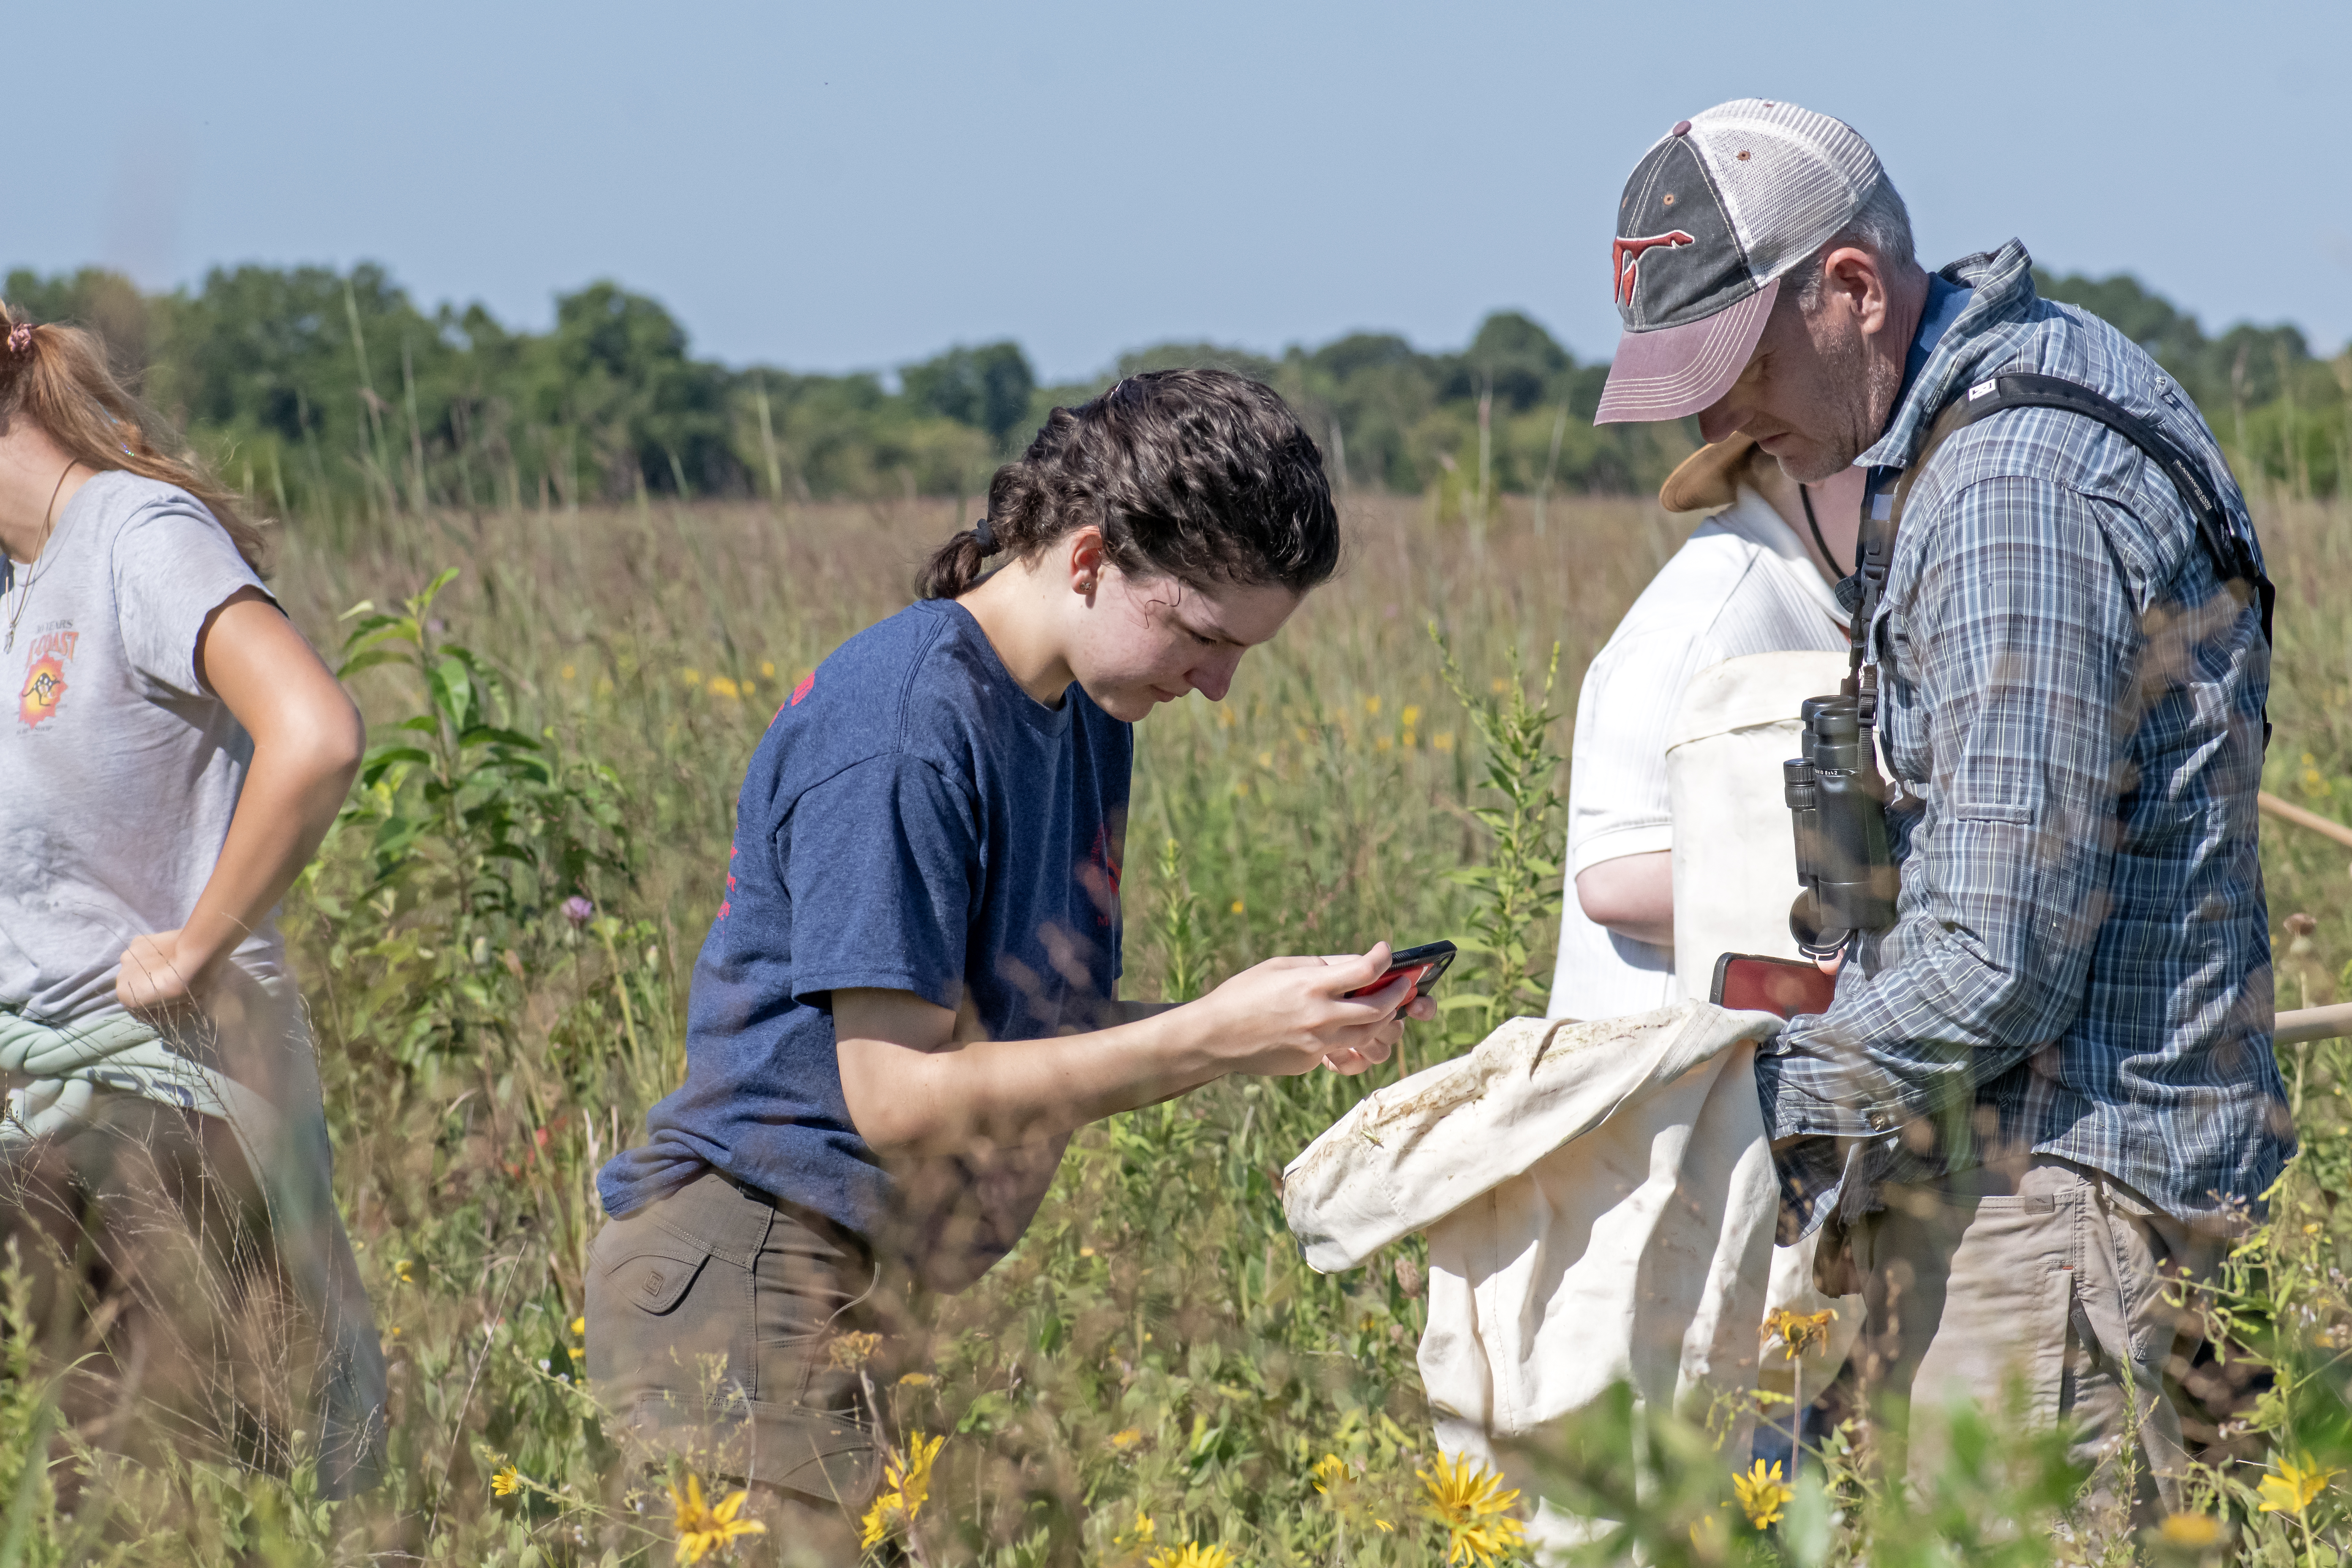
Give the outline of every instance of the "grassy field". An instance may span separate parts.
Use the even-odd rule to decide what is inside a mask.
[[[831,646],[900,605],[915,562],[961,519],[936,501],[884,507],[721,508],[442,517],[375,538],[283,540],[278,591],[323,647],[458,567],[410,628],[432,651],[352,678],[378,735],[416,749],[365,789],[286,915],[320,1038],[341,1194],[391,1356],[394,1466],[383,1489],[350,1504],[191,1464],[162,1475],[80,1454],[89,1483],[67,1514],[40,1470],[20,1467],[0,1568],[22,1562],[663,1563],[681,1556],[668,1479],[625,1474],[576,1379],[583,1258],[598,1222],[592,1173],[679,1078],[686,980],[720,887],[740,772],[775,704]],[[847,1345],[918,1468],[880,1561],[1001,1564],[1147,1562],[1376,1564],[1442,1561],[1476,1509],[1433,1510],[1434,1456],[1412,1359],[1423,1308],[1414,1251],[1339,1279],[1306,1271],[1280,1220],[1275,1173],[1371,1083],[1327,1076],[1224,1085],[1082,1135],[1025,1243],[918,1344]],[[1412,500],[1352,497],[1349,567],[1243,669],[1225,704],[1186,700],[1143,724],[1125,886],[1133,993],[1187,996],[1257,957],[1484,931],[1507,941],[1456,982],[1502,1012],[1539,1005],[1555,910],[1558,762],[1582,668],[1687,526],[1635,502],[1553,503],[1543,537],[1516,504],[1475,534]],[[2277,1383],[2199,1495],[2220,1536],[2157,1542],[2159,1555],[2332,1562],[2352,1531],[2326,1468],[2352,1452],[2336,1361],[2352,1342],[2352,1216],[2336,1216],[2352,1145],[2346,1057],[2324,1045],[2284,1053],[2307,1152],[2216,1308],[2278,1367]],[[1801,1486],[1777,1534],[1757,1535],[1701,1435],[1646,1431],[1644,1548],[1657,1561],[2115,1557],[2126,1542],[2053,1544],[2039,1527],[2068,1480],[2032,1445],[1989,1443],[1921,1514],[1844,1472]],[[2352,519],[2310,505],[2263,512],[2283,604],[2269,787],[2330,816],[2352,816]],[[2334,1001],[2352,980],[2346,850],[2264,827],[2283,1006]],[[0,1403],[0,1459],[21,1461],[39,1397],[18,1360]],[[1385,1082],[1485,1032],[1476,1008],[1417,1030]],[[1633,1483],[1568,1458],[1562,1483],[1607,1500]],[[783,1542],[743,1536],[712,1553],[772,1562]],[[1549,729],[1534,717],[1557,642]],[[1432,622],[1463,673],[1450,685]]]

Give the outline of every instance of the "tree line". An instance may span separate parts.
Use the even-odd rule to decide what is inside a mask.
[[[378,265],[341,271],[318,267],[215,268],[197,287],[149,295],[113,272],[9,273],[5,298],[35,321],[78,322],[102,335],[120,371],[230,480],[280,514],[352,521],[447,508],[569,508],[662,498],[763,497],[779,500],[982,493],[992,468],[1020,447],[1053,406],[1078,402],[1139,369],[1220,364],[1264,378],[1301,410],[1339,483],[1433,495],[1441,512],[1480,518],[1496,496],[1649,492],[1696,439],[1689,426],[1592,426],[1606,362],[1580,363],[1538,323],[1516,310],[1491,313],[1461,351],[1423,352],[1397,334],[1361,332],[1272,355],[1207,343],[1166,343],[1129,353],[1091,382],[1044,385],[1016,342],[961,345],[896,371],[818,375],[695,358],[686,331],[657,300],[604,281],[558,298],[551,331],[511,330],[479,304],[423,309]],[[2145,345],[2203,408],[2248,484],[2305,495],[2335,495],[2352,468],[2352,350],[2323,362],[2295,327],[2237,325],[2216,336],[2135,279],[2037,275],[2044,295],[2092,309]]]

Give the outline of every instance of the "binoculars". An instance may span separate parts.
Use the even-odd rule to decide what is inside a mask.
[[[1854,931],[1880,929],[1894,923],[1898,880],[1885,816],[1885,785],[1877,768],[1871,727],[1862,723],[1857,692],[1807,699],[1801,709],[1803,755],[1784,763],[1784,795],[1792,816],[1800,893],[1790,911],[1790,930],[1799,946],[1809,957],[1828,958],[1841,951]]]

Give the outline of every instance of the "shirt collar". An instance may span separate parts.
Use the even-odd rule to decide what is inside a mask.
[[[1969,302],[1973,287],[1955,281],[1939,272],[1930,275],[1927,297],[1916,334],[1906,355],[1903,383],[1896,402],[1898,408],[1937,347]]]
[[[2024,325],[2037,302],[2031,277],[2032,263],[2021,242],[2012,239],[1997,251],[1969,257],[1946,267],[1931,279],[1929,302],[1907,359],[1906,383],[1880,441],[1856,458],[1857,464],[1874,468],[1899,468],[1908,464],[1918,436],[1948,399],[1949,390],[1990,356],[2005,352],[2015,328]],[[1936,323],[1937,282],[1947,285],[1942,300],[1950,316]]]
[[[1797,533],[1758,489],[1748,484],[1738,484],[1735,504],[1713,515],[1708,521],[1780,559],[1805,594],[1836,624],[1843,626],[1848,614],[1841,605],[1832,586],[1824,577]]]

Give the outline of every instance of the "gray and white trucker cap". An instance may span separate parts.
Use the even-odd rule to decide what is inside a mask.
[[[1780,279],[1849,224],[1884,176],[1874,151],[1857,132],[1838,120],[1783,102],[1749,99],[1723,103],[1677,124],[1642,157],[1623,190],[1612,256],[1612,287],[1624,329],[1595,418],[1596,423],[1671,420],[1695,414],[1718,400],[1746,367],[1777,296]]]

